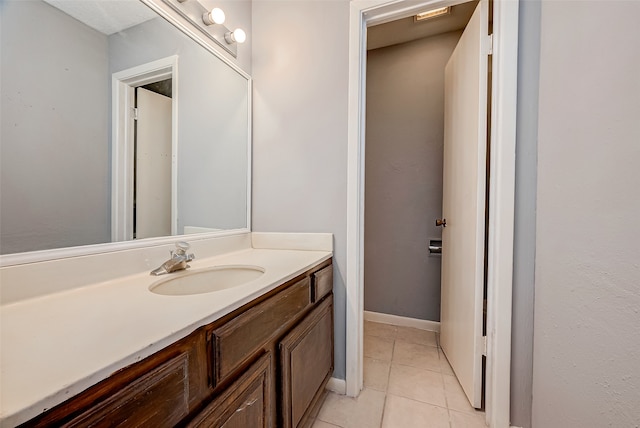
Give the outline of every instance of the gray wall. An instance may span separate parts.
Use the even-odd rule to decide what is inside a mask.
[[[345,379],[345,335],[346,302],[344,281],[346,270],[346,210],[348,57],[349,1],[279,1],[261,0],[253,2],[253,55],[254,100],[253,231],[290,231],[331,232],[335,234],[334,249],[336,266],[334,283],[335,301],[336,377]],[[514,342],[513,352],[528,352],[532,340],[523,336],[523,342]],[[525,383],[532,378],[529,372],[513,373],[512,382]],[[526,52],[532,53],[531,42],[524,42]],[[524,312],[532,310],[532,302],[525,302]],[[523,394],[516,393],[511,400],[522,399]],[[524,14],[523,19],[530,19],[531,11]],[[523,405],[530,408],[530,399]],[[529,84],[521,81],[518,86]]]
[[[365,279],[364,304],[365,310],[432,321],[440,321],[440,256],[429,256],[429,239],[441,239],[441,228],[435,225],[435,219],[442,216],[442,179],[444,124],[444,68],[462,33],[458,31],[369,51],[367,63],[365,222]]]
[[[329,232],[334,234],[335,352],[335,377],[345,379],[345,329],[346,303],[344,283],[346,268],[347,107],[348,77],[348,31],[349,4],[348,0],[330,1],[265,1],[253,1],[253,28],[254,128],[253,151],[253,230],[267,232]]]
[[[595,2],[570,2],[548,1],[542,3],[541,21],[536,254],[533,389],[533,427],[636,427],[640,425],[640,72],[640,1]]]
[[[248,136],[248,100],[247,81],[216,57],[161,18],[156,18],[109,37],[110,73],[119,71],[173,55],[178,55],[178,217],[178,233],[182,233],[183,225],[226,229],[246,227],[247,142]]]
[[[512,420],[515,425],[540,427],[591,426],[636,426],[639,418],[637,357],[640,351],[638,272],[639,175],[638,67],[638,28],[634,22],[640,3],[614,2],[615,7],[604,10],[599,2],[543,2],[541,19],[538,2],[521,2],[519,54],[519,83],[515,245]],[[336,233],[336,376],[344,378],[344,264],[345,258],[346,112],[348,8],[345,2],[302,2],[255,1],[253,6],[255,47],[253,67],[256,80],[254,230],[324,230]],[[535,346],[533,378],[531,372],[534,260],[535,256]],[[285,30],[272,21],[280,19],[296,31],[296,38],[285,38]],[[533,426],[529,421],[532,383],[533,387]],[[539,110],[538,103],[538,57],[541,65]]]
[[[31,1],[4,1],[0,3],[1,23],[1,100],[0,179],[0,252],[9,253],[105,242],[110,240],[109,206],[110,202],[109,182],[108,113],[107,37],[44,3]]]

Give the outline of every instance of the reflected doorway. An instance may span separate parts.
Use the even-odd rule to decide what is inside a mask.
[[[172,162],[171,123],[172,101],[171,97],[172,79],[165,80],[137,87],[135,91],[134,165],[133,208],[133,238],[138,239],[171,235],[171,200],[172,196],[171,175]]]
[[[112,78],[113,108],[112,148],[113,152],[112,171],[112,238],[113,242],[162,236],[175,235],[177,231],[177,88],[177,74],[178,56],[172,56],[115,73]],[[150,107],[164,104],[164,108]]]

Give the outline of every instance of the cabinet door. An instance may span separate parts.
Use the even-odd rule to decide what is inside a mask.
[[[189,423],[188,427],[199,427],[214,428],[218,427],[231,428],[267,428],[271,419],[271,403],[270,398],[271,384],[271,354],[268,353],[264,355],[245,372],[218,397],[207,406]]]
[[[142,427],[173,427],[188,414],[188,354],[181,354],[154,369],[103,401],[89,409],[68,423],[52,426],[77,427],[112,427],[119,426]]]
[[[312,302],[314,303],[319,301],[323,299],[328,293],[332,292],[333,288],[333,267],[334,266],[330,265],[312,274]]]
[[[212,331],[212,386],[216,385],[241,366],[269,341],[273,341],[289,322],[299,317],[303,310],[310,305],[310,281],[308,277],[249,309],[232,320]]]
[[[298,427],[304,424],[313,405],[322,394],[326,384],[333,371],[333,317],[332,296],[331,294],[280,342],[281,378],[282,397],[281,408],[284,428]]]

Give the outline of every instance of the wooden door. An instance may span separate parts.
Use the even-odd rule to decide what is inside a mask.
[[[480,408],[482,395],[483,308],[486,180],[488,47],[488,3],[483,0],[478,5],[445,69],[445,131],[443,177],[443,216],[447,222],[443,229],[441,312],[441,346],[468,398],[473,407]]]

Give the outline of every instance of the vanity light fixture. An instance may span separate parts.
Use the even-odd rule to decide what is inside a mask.
[[[223,10],[219,8],[213,8],[213,9],[204,13],[202,17],[203,21],[206,25],[221,24],[225,23],[225,14]]]
[[[227,32],[225,35],[225,41],[230,44],[235,43],[244,43],[246,40],[246,34],[243,29],[238,28],[233,31]]]
[[[232,31],[224,25],[225,19],[225,13],[219,8],[211,8],[201,3],[201,0],[161,0],[166,4],[196,27],[200,31],[219,46],[235,57],[237,57],[238,44],[245,42],[247,35],[242,29],[238,28]]]
[[[446,7],[443,7],[422,12],[415,15],[415,22],[420,21],[438,17],[441,16],[450,14],[451,8],[450,6]]]

